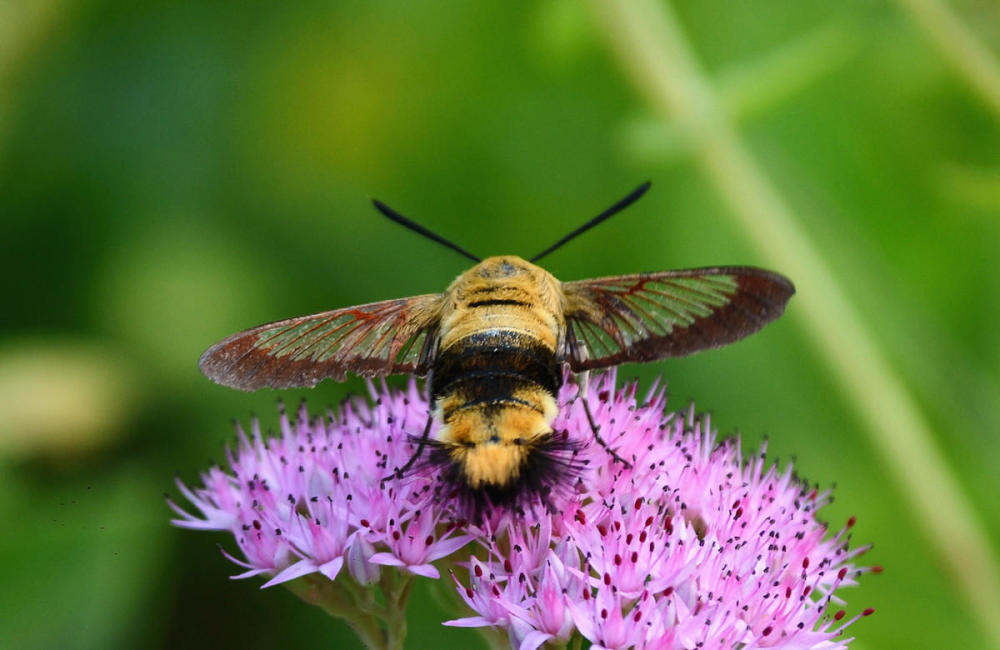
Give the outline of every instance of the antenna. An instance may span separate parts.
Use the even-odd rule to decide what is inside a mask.
[[[464,249],[407,218],[397,212],[377,199],[372,199],[373,204],[378,211],[391,220],[395,222],[451,249],[476,262],[482,261],[482,259],[470,253]]]
[[[651,186],[651,182],[647,181],[639,186],[626,196],[584,224],[568,234],[552,245],[530,259],[532,263],[538,260],[554,251],[577,236],[585,232],[628,207],[644,195]]]

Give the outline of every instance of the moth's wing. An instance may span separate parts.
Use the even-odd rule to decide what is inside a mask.
[[[575,371],[605,367],[626,362],[640,362],[687,355],[700,350],[722,346],[750,335],[781,315],[794,290],[792,283],[781,274],[750,267],[716,267],[626,275],[564,283],[562,287],[567,301],[567,330],[560,357]]]
[[[437,329],[442,301],[442,294],[430,294],[410,298],[378,302],[269,323],[233,335],[208,349],[199,360],[199,369],[215,382],[242,390],[264,388],[311,387],[326,377],[341,381],[348,372],[368,376],[402,373],[425,374],[437,346]]]

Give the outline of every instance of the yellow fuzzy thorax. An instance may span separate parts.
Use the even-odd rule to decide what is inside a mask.
[[[455,279],[446,292],[447,299],[441,314],[441,349],[447,349],[454,343],[482,330],[496,327],[528,334],[553,350],[557,348],[561,334],[565,329],[565,300],[558,280],[547,271],[516,256],[500,256],[488,258]],[[469,304],[484,299],[517,301],[526,304],[526,308],[512,308],[500,305],[486,309],[470,310]]]

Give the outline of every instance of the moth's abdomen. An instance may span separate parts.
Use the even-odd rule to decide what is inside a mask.
[[[553,397],[561,384],[561,377],[554,351],[527,334],[513,330],[489,329],[464,338],[440,352],[434,364],[431,379],[432,398],[441,409],[443,423],[448,423],[457,412],[468,409],[519,406],[536,410],[543,414],[548,410],[543,397]]]
[[[553,350],[522,332],[512,330],[488,329],[461,339],[439,353],[432,370],[431,387],[432,398],[443,425],[438,434],[435,459],[445,464],[451,480],[473,490],[486,490],[494,501],[502,495],[513,495],[526,486],[524,481],[537,482],[531,475],[551,444],[551,423],[557,413],[555,394],[562,380]]]

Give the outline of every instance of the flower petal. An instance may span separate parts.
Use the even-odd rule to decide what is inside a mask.
[[[318,568],[315,564],[307,560],[302,560],[291,565],[280,572],[270,580],[264,584],[261,588],[266,588],[301,577],[308,574],[317,572]]]
[[[336,579],[336,578],[344,564],[344,557],[339,557],[319,566],[318,571],[332,581]]]
[[[444,557],[460,549],[475,539],[472,535],[460,535],[455,537],[449,538],[437,542],[430,548],[434,549],[427,556],[427,561],[432,562]]]
[[[457,619],[453,619],[441,623],[446,626],[457,627],[481,627],[494,626],[494,623],[480,616],[474,616]]]
[[[553,635],[543,632],[535,630],[528,633],[522,640],[517,650],[535,650],[550,639],[554,638]]]
[[[440,579],[440,574],[438,569],[431,564],[422,564],[418,565],[413,565],[404,567],[410,572],[425,577],[433,579]]]
[[[406,566],[405,562],[404,562],[391,553],[381,552],[380,553],[376,553],[371,557],[369,561],[375,564],[387,566],[395,566],[399,567]]]

